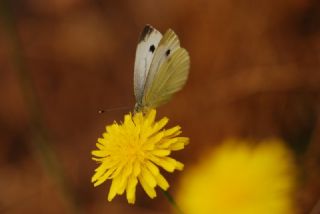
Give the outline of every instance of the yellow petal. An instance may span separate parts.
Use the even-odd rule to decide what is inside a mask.
[[[176,134],[181,132],[178,131],[182,128],[180,126],[176,126],[167,130],[165,130],[165,136],[177,135]]]
[[[151,173],[155,176],[159,174],[159,169],[156,165],[149,161],[148,160],[145,164],[145,165]]]
[[[119,182],[117,190],[117,194],[121,195],[122,194],[123,194],[127,186],[128,178],[129,177],[122,175],[124,174],[120,174],[119,177]]]
[[[119,180],[119,178],[114,178],[112,181],[108,196],[108,201],[110,201],[116,196],[118,188]]]
[[[167,157],[164,157],[160,158],[155,156],[150,156],[150,160],[151,160],[156,164],[160,166],[164,169],[169,172],[173,172],[175,168],[175,164],[177,163],[170,161],[169,161]]]
[[[104,150],[95,150],[91,152],[91,154],[97,157],[104,157],[108,156],[107,152]]]
[[[100,150],[104,150],[105,148],[105,146],[104,145],[100,143],[96,143],[96,147]]]
[[[175,163],[175,168],[178,170],[183,170],[184,166],[184,164],[178,161],[174,160],[176,164]]]
[[[152,198],[156,197],[156,193],[153,187],[150,187],[147,182],[146,182],[142,176],[139,176],[138,178],[144,190],[150,198]]]
[[[191,140],[187,137],[177,137],[178,141],[184,143],[186,145],[190,144],[189,143],[189,140]]]
[[[104,145],[106,143],[105,138],[98,138],[97,142],[102,145]],[[105,132],[104,135],[106,134]]]
[[[133,117],[133,120],[136,125],[139,125],[143,123],[143,116],[141,112],[136,113]]]
[[[141,164],[137,161],[133,163],[133,175],[136,177],[140,174],[141,170],[140,165]]]
[[[154,150],[151,152],[152,154],[157,156],[162,157],[170,155],[171,151],[170,153],[170,150],[158,149],[159,150]]]
[[[150,187],[154,187],[158,184],[157,183],[154,177],[147,168],[143,167],[142,169],[141,167],[141,173],[140,175]]]
[[[135,202],[135,198],[136,186],[138,182],[137,177],[133,176],[130,176],[128,180],[128,182],[126,190],[126,195],[128,202],[129,203],[134,204]]]
[[[95,187],[101,184],[110,177],[110,176],[115,170],[115,168],[111,168],[113,169],[110,169],[103,174],[103,175],[98,177],[97,175],[96,177],[97,172],[92,178],[92,182],[97,181],[94,184]]]
[[[154,122],[156,116],[156,112],[153,108],[152,110],[150,110],[147,114],[146,118],[144,122],[144,126],[146,127],[150,127]]]
[[[186,145],[182,142],[177,142],[179,143],[175,143],[171,145],[170,145],[169,149],[173,151],[177,151],[183,149],[185,146]]]
[[[158,147],[164,149],[164,148],[166,149],[170,147],[170,145],[175,143],[179,140],[176,138],[172,138],[168,139],[165,139],[161,140],[161,141],[158,145]]]
[[[129,115],[125,115],[124,122],[124,124],[123,125],[129,129],[133,129],[135,126],[134,122],[132,120],[131,114]]]
[[[108,132],[105,132],[102,134],[103,138],[99,138],[104,140],[102,142],[101,140],[102,144],[105,144],[106,143],[105,139],[109,137],[109,136]],[[99,140],[99,139],[98,138],[98,140]]]
[[[104,165],[106,164],[102,163],[99,167],[95,169],[95,173],[92,178],[91,181],[92,182],[93,182],[103,175],[106,171],[107,170],[108,170]]]
[[[156,110],[152,109],[147,113],[147,117],[146,118],[149,122],[153,122],[149,124],[151,125],[154,121],[156,116]]]
[[[124,169],[126,166],[126,162],[120,162],[117,166],[115,171],[111,176],[111,178],[117,177]]]
[[[155,133],[159,131],[161,129],[168,123],[169,119],[166,117],[163,118],[154,125],[152,132]]]
[[[92,157],[92,160],[99,162],[104,162],[102,161],[106,158],[98,158]]]
[[[157,184],[164,190],[167,190],[169,188],[169,184],[165,178],[160,174],[159,173],[156,177]]]
[[[118,125],[116,124],[112,124],[114,125],[106,126],[106,133],[103,134],[103,137],[106,138],[109,132],[110,133],[115,132],[115,131],[118,127]]]
[[[154,149],[151,147],[153,146],[154,148],[154,144],[157,144],[164,136],[164,132],[159,132],[159,133],[148,139],[148,140],[145,144],[144,148],[142,149],[148,150],[150,149],[147,149],[147,146],[151,146],[150,148]]]
[[[123,172],[123,176],[128,177],[133,171],[133,164],[134,163],[130,162],[125,165],[122,174]]]

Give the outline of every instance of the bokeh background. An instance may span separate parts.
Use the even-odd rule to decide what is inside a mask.
[[[76,212],[91,213],[169,213],[170,205],[161,193],[153,200],[148,198],[139,186],[137,200],[134,206],[128,204],[123,196],[118,197],[110,203],[106,201],[109,183],[94,189],[90,180],[96,165],[91,159],[90,153],[95,147],[95,142],[104,130],[105,125],[122,119],[124,114],[134,107],[133,84],[133,73],[135,50],[140,32],[146,23],[151,24],[162,32],[171,27],[178,34],[182,44],[189,52],[191,57],[191,70],[187,85],[166,105],[159,109],[158,116],[169,116],[171,125],[180,124],[183,128],[183,135],[191,137],[191,142],[185,150],[173,155],[186,164],[186,168],[197,162],[205,150],[216,146],[224,139],[230,137],[261,139],[276,137],[284,139],[296,155],[297,163],[301,169],[301,182],[296,198],[301,213],[309,213],[320,197],[320,44],[320,2],[316,0],[266,0],[252,1],[223,0],[175,1],[136,0],[126,1],[90,0],[2,0],[0,26],[0,213],[72,213],[72,199],[78,207]],[[171,183],[170,193],[174,193],[182,172],[165,175]],[[63,175],[64,179],[53,177],[56,171]],[[97,112],[102,109],[106,110],[102,115]],[[53,169],[47,166],[53,163]]]

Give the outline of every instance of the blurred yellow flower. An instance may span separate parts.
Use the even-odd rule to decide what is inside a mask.
[[[293,193],[295,186],[295,172],[294,161],[290,151],[286,149],[282,142],[278,140],[269,140],[261,142],[257,145],[253,145],[252,142],[233,140],[229,140],[216,150],[204,157],[201,163],[184,173],[177,196],[178,203],[187,214],[291,214],[295,213],[293,207]]]
[[[183,164],[169,157],[171,151],[181,150],[190,140],[185,137],[177,137],[181,133],[179,125],[166,130],[162,128],[168,123],[168,118],[164,117],[159,121],[155,123],[156,110],[152,109],[147,113],[138,112],[132,116],[131,113],[125,115],[123,124],[119,124],[115,123],[106,127],[106,131],[103,135],[103,138],[99,138],[96,145],[98,150],[92,151],[93,159],[101,164],[95,169],[95,173],[92,178],[93,186],[98,186],[108,179],[112,179],[112,182],[108,196],[108,201],[111,201],[117,194],[122,195],[126,190],[126,195],[128,202],[133,204],[135,201],[135,194],[136,186],[139,181],[143,188],[150,198],[156,197],[155,187],[158,185],[164,190],[168,189],[169,185],[165,178],[161,175],[158,166],[172,173],[175,169],[179,170],[183,170]]]

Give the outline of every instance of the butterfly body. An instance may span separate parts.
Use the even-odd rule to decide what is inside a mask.
[[[150,25],[146,25],[141,34],[139,43],[137,47],[136,54],[134,74],[134,91],[136,100],[135,111],[146,111],[150,108],[155,108],[167,103],[176,92],[182,89],[186,82],[188,77],[190,62],[189,54],[185,49],[181,48],[179,40],[176,34],[170,29],[166,31],[164,35]]]

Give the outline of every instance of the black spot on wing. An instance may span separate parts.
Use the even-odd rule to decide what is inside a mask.
[[[151,45],[149,49],[150,52],[154,53],[155,49],[155,46],[153,45]]]
[[[140,37],[139,42],[143,40],[145,40],[145,38],[147,38],[154,30],[154,28],[152,26],[148,25],[146,25],[141,33]]]
[[[165,53],[167,57],[168,55],[169,57],[170,52],[171,52],[169,48]]]

